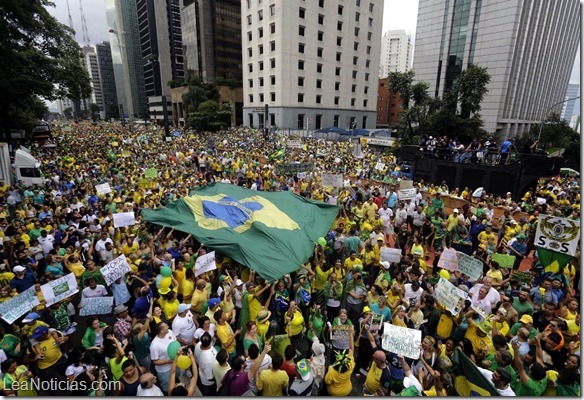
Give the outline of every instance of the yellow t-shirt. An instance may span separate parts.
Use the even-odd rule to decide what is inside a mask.
[[[196,312],[201,313],[203,305],[204,305],[205,301],[207,301],[207,293],[205,290],[201,291],[197,290],[194,290],[191,301],[191,306],[193,307]]]
[[[216,333],[218,337],[222,344],[228,343],[231,338],[234,334],[233,330],[229,324],[225,323],[224,325],[217,325]],[[236,340],[233,340],[230,346],[226,349],[227,353],[231,354],[235,350],[236,344]]]
[[[0,273],[0,287],[3,287],[9,285],[10,281],[16,276],[11,272],[5,271],[7,272],[4,272]]]
[[[355,258],[355,260],[353,260],[349,257],[345,260],[344,264],[344,268],[345,267],[347,271],[352,271],[354,268],[359,267],[362,269],[363,269],[363,264],[360,258]]]
[[[328,278],[333,271],[333,268],[329,268],[326,272],[322,270],[321,266],[317,265],[315,269],[316,273],[315,280],[314,278],[313,285],[314,289],[318,291],[323,290]]]
[[[139,246],[137,244],[133,243],[132,246],[128,246],[127,243],[121,248],[121,250],[122,254],[127,257],[131,254],[138,251],[139,250]]]
[[[174,278],[177,280],[178,284],[178,293],[182,293],[182,288],[183,282],[185,279],[186,273],[186,269],[183,268],[182,270],[176,269],[173,273]]]
[[[369,371],[365,382],[365,387],[369,394],[373,394],[377,392],[381,387],[381,377],[384,370],[377,367],[377,363],[373,362]]]
[[[175,298],[176,299],[172,302],[168,302],[163,299],[159,299],[159,302],[162,307],[165,316],[169,321],[173,319],[176,315],[178,311],[178,307],[181,303]]]
[[[261,372],[258,377],[256,385],[259,390],[263,390],[262,396],[267,397],[279,397],[284,395],[285,389],[287,389],[289,381],[289,377],[286,371],[280,370],[275,370],[269,369]]]
[[[292,320],[288,323],[290,327],[292,337],[293,336],[295,336],[301,333],[304,327],[304,318],[300,310],[297,310],[293,315]]]
[[[77,262],[75,263],[70,263],[67,265],[68,269],[72,272],[77,279],[80,279],[85,269],[81,262]]]
[[[473,350],[476,356],[480,353],[480,350],[484,349],[488,351],[492,346],[492,342],[491,338],[488,334],[484,337],[480,337],[477,333],[478,328],[474,322],[468,326],[465,336],[466,339],[469,339],[473,346]]]
[[[262,309],[263,307],[262,305],[257,298],[255,298],[253,294],[248,294],[249,319],[251,321],[255,321],[258,314]]]
[[[185,299],[189,300],[192,296],[195,289],[194,284],[195,283],[191,280],[185,279],[182,284],[182,292],[180,292],[183,296],[183,303]]]
[[[354,358],[349,355],[348,370],[342,373],[340,373],[331,366],[330,365],[325,377],[325,381],[327,388],[328,392],[331,396],[340,397],[349,396],[352,390],[352,386],[351,377],[355,364]]]
[[[39,369],[47,369],[54,365],[63,355],[59,347],[59,345],[51,335],[49,338],[39,343],[39,348],[44,354],[44,358],[38,360],[37,363]]]
[[[501,271],[499,270],[494,270],[496,271],[490,270],[489,270],[486,275],[492,278],[495,284],[496,283],[500,282],[503,280],[503,276]]]

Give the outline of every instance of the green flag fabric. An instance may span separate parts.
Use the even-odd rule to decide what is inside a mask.
[[[452,372],[457,376],[454,380],[454,386],[459,396],[467,397],[472,396],[500,396],[500,394],[489,380],[480,372],[472,361],[458,348],[456,348],[452,358],[454,366]]]
[[[540,247],[536,247],[538,257],[543,267],[546,272],[551,272],[555,274],[563,270],[567,263],[573,258],[571,255],[557,252],[546,249]]]
[[[142,214],[146,221],[192,234],[200,242],[209,248],[217,251],[256,271],[264,278],[272,281],[294,271],[312,255],[317,238],[326,236],[338,212],[339,207],[301,197],[290,191],[274,192],[254,191],[230,184],[212,183],[194,191],[192,195],[173,202],[161,209],[143,209]]]

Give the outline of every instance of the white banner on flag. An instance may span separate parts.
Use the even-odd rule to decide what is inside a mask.
[[[343,175],[341,174],[332,174],[322,173],[321,178],[321,185],[324,187],[329,186],[336,187],[338,188],[343,187]]]
[[[575,256],[580,236],[580,230],[579,221],[572,220],[567,218],[556,217],[548,215],[540,215],[534,240],[534,246],[542,248],[567,255]]]
[[[120,256],[110,262],[100,269],[101,274],[102,274],[107,285],[109,286],[118,279],[125,275],[128,271],[129,273],[131,269],[124,255],[120,255]]]
[[[381,261],[395,262],[399,262],[401,259],[401,249],[398,249],[382,247],[380,250],[380,257]]]
[[[101,297],[81,298],[81,308],[79,314],[81,316],[100,315],[109,314],[112,312],[112,308],[114,299],[113,295],[108,297]]]
[[[113,219],[114,227],[116,228],[129,226],[133,226],[135,223],[135,215],[133,211],[131,212],[122,212],[113,214]]]
[[[454,315],[457,315],[464,305],[464,301],[468,294],[462,290],[456,287],[451,283],[442,277],[441,276],[434,290],[434,297],[448,310]]]
[[[41,286],[41,290],[44,298],[46,302],[47,307],[60,301],[78,292],[79,291],[76,279],[73,273],[70,273],[58,279],[49,282]]]
[[[416,189],[414,188],[411,188],[407,189],[402,189],[398,190],[398,197],[399,201],[412,200],[415,198],[416,194]]]
[[[95,188],[98,195],[107,194],[112,192],[112,190],[108,182],[103,184],[95,185]]]
[[[33,286],[5,302],[0,303],[0,316],[9,324],[11,324],[23,315],[30,311],[35,307],[39,305],[40,303],[36,295],[35,287]]]
[[[215,255],[215,251],[213,251],[197,258],[195,264],[195,278],[202,274],[212,270],[216,270]]]
[[[385,322],[382,343],[382,348],[387,351],[409,358],[416,360],[420,358],[421,332],[420,330],[416,329],[405,328]]]

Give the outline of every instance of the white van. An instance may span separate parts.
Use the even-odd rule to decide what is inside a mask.
[[[41,165],[31,154],[19,148],[15,153],[15,158],[13,166],[14,168],[14,173],[17,183],[20,179],[26,186],[37,185],[44,185],[47,179],[42,176]]]

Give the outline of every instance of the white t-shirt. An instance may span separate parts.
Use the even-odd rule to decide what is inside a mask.
[[[393,211],[389,208],[386,209],[382,208],[378,210],[378,213],[380,217],[384,223],[384,226],[389,227],[390,225],[390,220],[392,216],[393,218]]]
[[[144,396],[153,397],[162,397],[165,395],[164,394],[160,388],[156,385],[154,385],[150,388],[144,389],[139,385],[137,389],[137,396],[140,397]]]
[[[170,331],[162,338],[158,336],[154,337],[150,346],[151,361],[160,360],[170,360],[167,352],[169,344],[176,340],[176,337],[172,330],[168,330]],[[171,370],[172,364],[168,363],[163,365],[155,365],[156,371],[160,373],[165,373]]]
[[[55,240],[54,236],[49,234],[45,237],[41,236],[38,239],[39,243],[41,246],[45,255],[47,255],[54,247],[53,245]]]
[[[197,363],[199,370],[199,377],[203,385],[208,386],[213,384],[214,377],[213,372],[213,364],[216,359],[217,351],[213,346],[206,350],[201,350],[201,344],[202,343],[198,342],[195,348],[195,359]]]
[[[516,396],[515,392],[514,392],[510,386],[509,384],[506,389],[495,389],[503,396]],[[488,379],[491,383],[493,374],[491,371],[477,366],[478,369],[484,377]]]
[[[87,366],[88,365],[84,364],[80,366],[73,365],[69,365],[66,370],[65,375],[69,376],[73,375],[74,379],[79,375],[87,370]]]
[[[194,322],[192,312],[188,311],[185,317],[176,316],[172,324],[172,331],[182,340],[186,341],[190,344],[192,340],[194,334],[197,328]]]
[[[1,364],[1,363],[7,360],[7,357],[4,351],[0,349],[0,366]],[[3,373],[0,367],[0,378],[2,378],[3,374]]]
[[[500,295],[498,291],[494,288],[492,286],[487,294],[486,298],[490,302],[492,307],[496,305],[500,300]],[[469,294],[471,298],[477,297],[478,299],[478,293],[482,287],[484,285],[482,284],[476,284],[469,290]]]
[[[197,328],[194,333],[193,336],[196,340],[199,340],[201,337],[206,331],[205,331],[201,328]],[[208,331],[212,338],[214,338],[216,331],[216,325],[212,323],[211,323],[209,328]]]
[[[92,289],[89,287],[84,288],[82,292],[82,297],[85,298],[90,298],[106,296],[108,295],[106,288],[102,285],[97,284],[95,289]]]
[[[418,304],[420,303],[421,298],[424,291],[421,287],[416,291],[414,292],[412,289],[412,285],[410,284],[405,284],[404,298],[408,300],[409,300],[411,305]]]

